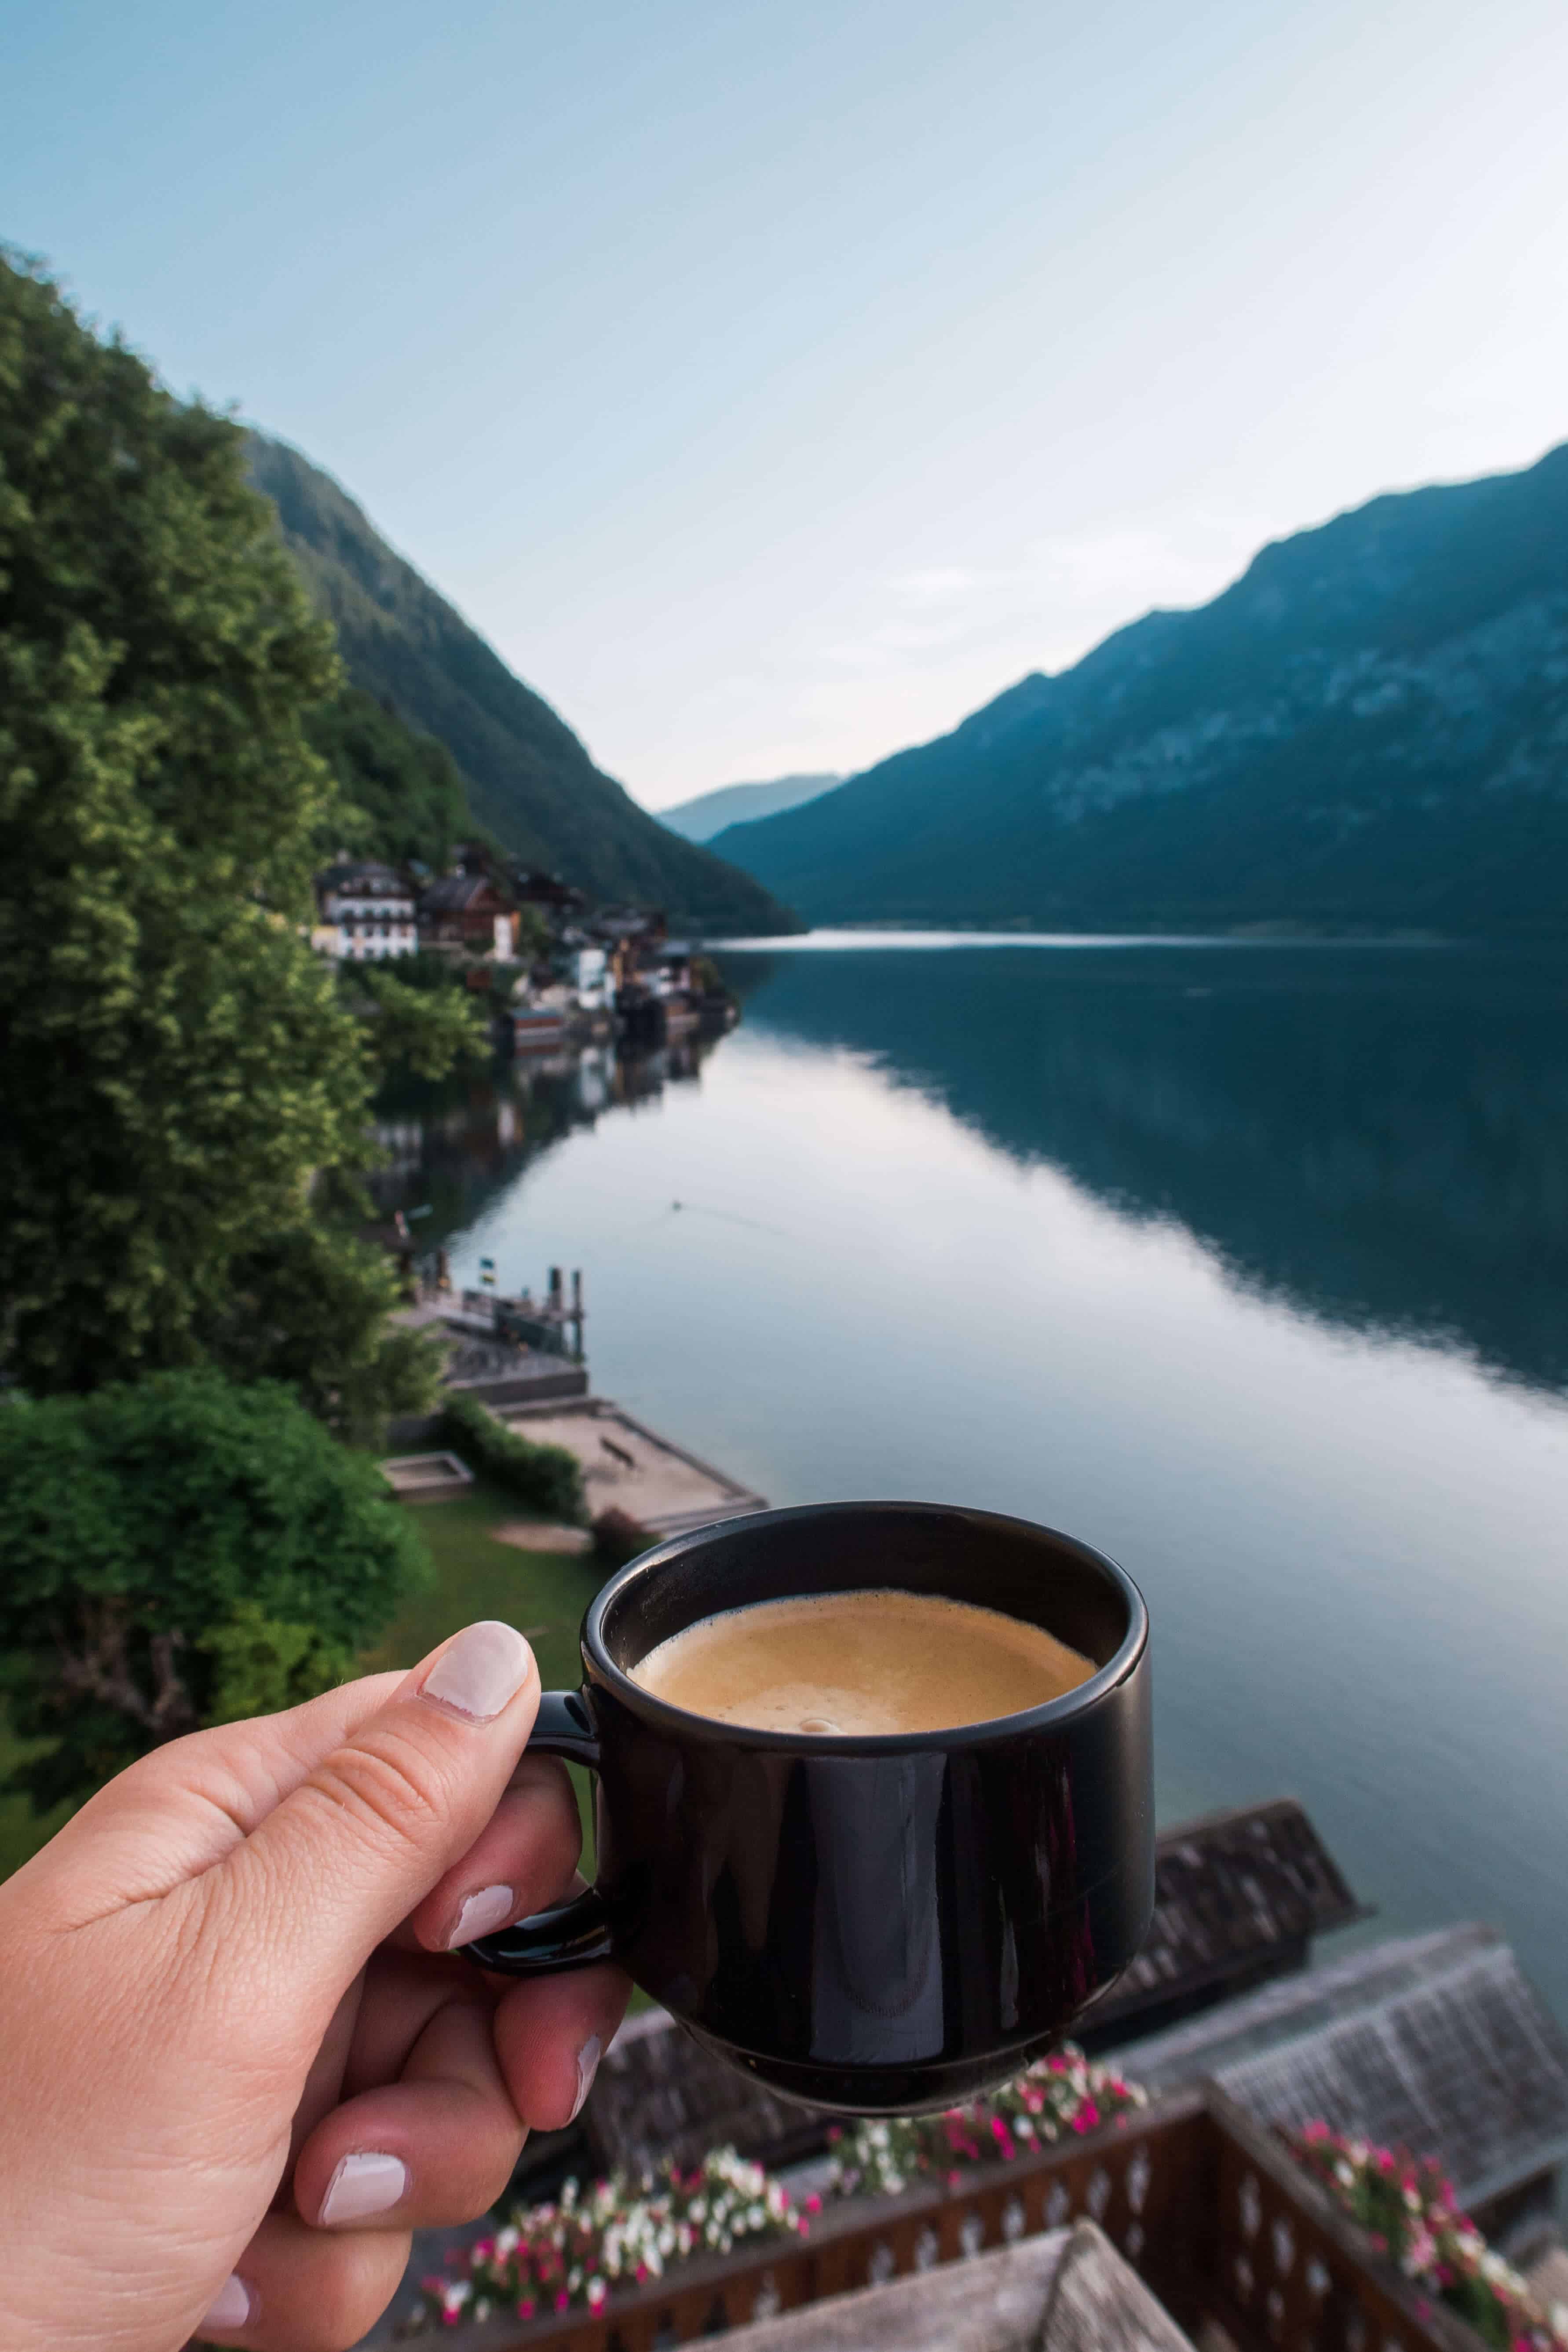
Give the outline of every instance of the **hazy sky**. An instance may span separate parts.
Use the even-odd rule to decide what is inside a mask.
[[[100,321],[120,324],[175,387],[228,403],[323,464],[637,794],[655,806],[732,779],[860,763],[941,730],[1032,667],[1056,667],[1150,604],[1205,599],[1264,541],[1389,488],[1524,464],[1568,432],[1568,12],[1559,0],[770,0],[485,5],[485,0],[275,0],[268,9],[160,0],[0,0],[0,233],[52,260]]]

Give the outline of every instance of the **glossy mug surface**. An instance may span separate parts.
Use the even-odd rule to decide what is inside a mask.
[[[784,2095],[858,2115],[943,2106],[1016,2073],[1051,2044],[1132,1959],[1152,1915],[1153,1838],[1147,1612],[1134,1584],[1116,1564],[1071,1538],[1026,1522],[955,1507],[853,1502],[759,1514],[676,1537],[621,1569],[592,1602],[582,1627],[583,1689],[544,1697],[531,1747],[588,1764],[596,1774],[597,1883],[576,1898],[466,1948],[485,1968],[522,1976],[615,1958],[706,2045]],[[1040,1624],[1094,1663],[1086,1683],[1031,1710],[949,1729],[868,1737],[806,1737],[721,1724],[665,1704],[629,1675],[657,1643],[718,1612],[792,1596],[879,1589],[942,1594]]]

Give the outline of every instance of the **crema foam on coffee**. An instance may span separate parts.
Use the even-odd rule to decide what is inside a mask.
[[[1094,1663],[1035,1624],[994,1611],[941,1597],[871,1589],[758,1603],[710,1616],[664,1641],[628,1671],[641,1687],[675,1706],[718,1721],[770,1731],[824,1736],[892,1735],[957,1727],[1035,1707],[1076,1687],[1096,1671]]]

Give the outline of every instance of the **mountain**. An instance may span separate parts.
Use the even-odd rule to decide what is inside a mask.
[[[807,806],[722,833],[715,846],[815,920],[873,919],[1102,929],[1298,924],[1315,928],[1560,934],[1568,921],[1568,445],[1523,472],[1388,496],[1264,549],[1228,591],[1192,612],[1152,612],[1055,677],[1033,673],[940,740],[897,754]]]
[[[511,673],[497,654],[426,581],[379,537],[363,512],[334,481],[287,445],[252,433],[248,440],[251,478],[277,509],[280,531],[320,606],[332,621],[351,683],[408,728],[444,745],[459,772],[474,814],[502,845],[544,870],[558,872],[596,898],[662,906],[677,926],[704,932],[762,933],[791,929],[794,919],[754,880],[668,831],[595,766],[584,746],[552,708]]]
[[[805,803],[837,786],[844,779],[836,773],[790,775],[772,782],[738,783],[714,790],[657,813],[659,822],[693,843],[707,843],[727,826],[763,818]]]

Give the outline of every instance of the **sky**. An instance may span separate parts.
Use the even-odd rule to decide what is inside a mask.
[[[851,770],[943,730],[1031,668],[1057,669],[1151,606],[1196,604],[1220,590],[1261,543],[1389,489],[1526,465],[1568,432],[1568,143],[1560,133],[1568,26],[1561,0],[731,0],[277,1],[266,11],[174,0],[0,0],[0,235],[54,266],[94,320],[121,329],[173,387],[237,409],[321,464],[647,805],[795,770]]]

